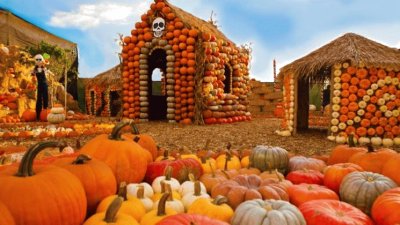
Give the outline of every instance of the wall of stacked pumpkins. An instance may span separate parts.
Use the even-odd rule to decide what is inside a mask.
[[[143,225],[166,224],[231,224],[235,225],[260,224],[281,224],[320,225],[328,221],[335,225],[353,224],[368,225],[392,225],[400,223],[400,218],[397,210],[400,206],[400,178],[399,174],[400,154],[390,149],[369,149],[339,145],[333,149],[330,155],[310,157],[289,154],[284,148],[269,146],[258,146],[252,149],[235,149],[231,147],[217,151],[202,149],[190,152],[168,151],[158,148],[152,137],[146,134],[140,134],[134,125],[127,123],[120,123],[114,127],[110,135],[103,134],[95,137],[75,152],[54,157],[35,159],[37,155],[47,148],[63,148],[58,142],[42,142],[32,146],[18,164],[0,167],[0,224],[34,225],[59,224],[79,225],[100,224],[139,224]],[[127,128],[134,133],[121,133]]]
[[[400,133],[399,121],[400,111],[400,73],[388,68],[367,68],[363,66],[355,67],[346,63],[334,65],[333,76],[332,117],[330,129],[332,133],[332,139],[342,142],[344,138],[353,133],[359,138],[359,142],[364,143],[368,143],[372,142],[376,145],[384,144],[387,146],[393,146],[395,138],[397,144],[399,141],[397,137]]]
[[[141,22],[136,23],[131,35],[123,39],[124,44],[122,52],[123,66],[123,116],[132,119],[142,118],[141,113],[147,113],[149,103],[146,95],[148,78],[146,61],[143,57],[143,50],[155,43],[150,21],[157,17],[161,17],[165,19],[166,26],[165,33],[160,39],[168,41],[163,46],[167,44],[173,48],[167,50],[167,52],[172,51],[172,55],[167,56],[166,85],[166,93],[174,93],[168,97],[167,101],[171,114],[168,119],[178,121],[190,122],[195,116],[195,88],[196,83],[195,79],[197,70],[196,59],[200,53],[196,43],[201,40],[205,56],[205,68],[202,91],[203,96],[208,109],[205,113],[206,123],[229,122],[248,119],[246,107],[248,72],[248,55],[230,43],[216,38],[213,34],[200,34],[197,29],[187,27],[163,1],[151,4],[151,9],[141,17]],[[224,93],[225,63],[229,64],[233,75],[232,82],[232,93]],[[172,64],[172,69],[167,68]]]

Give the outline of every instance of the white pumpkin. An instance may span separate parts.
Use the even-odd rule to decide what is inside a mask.
[[[380,78],[377,82],[378,87],[382,87],[386,85],[385,80],[381,79]]]
[[[359,108],[363,109],[366,108],[367,104],[365,101],[360,101],[358,104]]]
[[[370,143],[371,142],[369,138],[367,137],[361,137],[359,138],[359,142],[361,145],[365,145]]]
[[[395,78],[392,78],[392,84],[394,85],[398,85],[399,84],[399,80],[396,76]]]
[[[353,117],[355,118],[353,119],[355,123],[359,123],[361,120],[362,119],[358,116],[355,116],[357,117]]]
[[[343,136],[336,136],[336,143],[341,144],[347,143],[346,142],[346,140],[347,138]]]
[[[340,90],[341,88],[341,84],[339,83],[335,83],[333,86],[334,90]]]
[[[331,124],[334,125],[338,125],[339,124],[339,120],[335,118],[331,120]]]
[[[183,194],[182,202],[186,210],[187,210],[190,205],[196,200],[199,198],[209,198],[211,197],[207,194],[206,189],[202,190],[201,182],[199,181],[195,181],[192,185],[193,192],[188,193],[184,195]]]
[[[332,99],[332,103],[335,104],[339,104],[340,102],[340,97],[333,97]]]
[[[141,182],[143,183],[132,183],[127,185],[127,193],[128,195],[137,196],[137,193],[140,188],[143,188],[144,190],[144,196],[150,198],[154,195],[154,192],[151,185],[145,182]]]
[[[339,90],[334,90],[333,93],[333,95],[339,97],[341,95],[341,91]]]
[[[52,109],[51,107],[50,113],[59,114],[64,114],[64,108],[62,107],[53,107]]]
[[[341,82],[341,78],[337,76],[337,77],[334,78],[334,82],[336,83],[340,83]]]
[[[336,104],[333,104],[332,109],[333,111],[338,112],[340,109],[340,105]]]
[[[386,147],[392,147],[394,144],[393,140],[390,138],[383,138],[382,143],[383,146]]]
[[[341,130],[345,130],[347,126],[346,123],[342,122],[340,124],[339,122],[338,128]]]
[[[197,182],[200,188],[199,192],[206,192],[206,188],[203,183],[199,181],[195,181],[193,174],[189,174],[189,181],[186,181],[182,183],[179,189],[179,192],[181,196],[185,196],[186,194],[193,193],[195,193]]]
[[[335,141],[336,137],[332,135],[330,135],[326,138],[331,141]],[[399,137],[399,139],[400,139],[400,138]]]
[[[393,112],[388,110],[388,111],[385,112],[385,117],[389,118],[393,116]]]
[[[386,76],[388,77],[384,77],[386,78],[384,79],[386,84],[391,84],[392,82],[392,78],[390,76]]]
[[[400,111],[396,109],[392,111],[392,113],[394,117],[398,117],[400,115]]]
[[[363,97],[363,101],[368,102],[370,101],[370,96],[368,95],[364,95]]]
[[[166,173],[165,176],[161,176],[157,177],[153,180],[152,185],[153,191],[157,193],[161,193],[162,191],[161,182],[163,182],[170,185],[172,191],[178,191],[180,187],[180,185],[179,181],[174,178],[171,177],[172,171],[172,167],[168,166],[166,169]]]
[[[334,76],[338,77],[341,76],[342,73],[340,69],[336,69],[335,71],[334,69]]]
[[[382,112],[386,112],[387,110],[387,106],[385,105],[383,105],[379,107],[379,110]]]
[[[365,110],[361,109],[360,108],[357,112],[358,117],[359,116],[363,116],[365,114]]]
[[[51,123],[63,123],[61,122],[65,121],[65,116],[66,115],[62,114],[49,113],[47,116],[47,121]]]
[[[332,112],[332,117],[334,118],[338,118],[340,115],[340,113],[338,112]]]
[[[396,137],[392,140],[394,141],[394,145],[400,145],[400,137]]]
[[[377,146],[383,145],[382,144],[382,138],[378,137],[372,137],[371,140],[371,144]]]
[[[138,185],[134,187],[136,188],[136,190],[134,195],[131,195],[129,192],[129,190],[127,190],[127,197],[128,199],[132,198],[136,198],[140,201],[141,201],[147,213],[153,209],[154,202],[149,197],[145,196],[145,186],[143,185]],[[150,188],[152,187],[149,184]]]
[[[378,89],[379,88],[378,84],[374,83],[375,84],[371,84],[371,89],[374,90]]]
[[[352,126],[354,123],[354,121],[352,120],[347,120],[346,123],[347,125]]]
[[[374,95],[374,90],[373,89],[369,89],[366,91],[367,95],[371,96]]]
[[[185,209],[183,203],[180,201],[172,198],[172,194],[170,194],[169,197],[166,202],[166,206],[164,207],[172,209],[178,213],[184,213],[185,211]],[[153,209],[157,209],[160,200],[158,200],[154,203],[153,208]]]
[[[338,130],[339,130],[337,126],[331,126],[330,130],[334,133],[338,132]]]

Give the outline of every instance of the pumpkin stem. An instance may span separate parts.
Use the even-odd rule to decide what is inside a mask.
[[[213,178],[216,176],[215,171],[211,163],[211,161],[209,161],[210,171],[211,169],[211,174]]]
[[[216,196],[214,200],[211,202],[216,205],[228,204],[228,200],[225,196],[219,195],[217,196]]]
[[[226,171],[227,170],[221,170],[221,173],[229,180],[231,177],[229,175]]]
[[[121,182],[119,188],[118,192],[118,196],[122,198],[125,202],[127,199],[127,183],[125,182]]]
[[[194,196],[200,196],[201,194],[201,186],[199,181],[195,181],[194,184]]]
[[[133,139],[134,142],[137,143],[139,142],[140,138],[139,136],[135,136]]]
[[[280,175],[277,169],[274,170],[276,171],[274,171],[280,183],[281,181],[282,183],[283,179],[281,175]]]
[[[189,173],[188,175],[189,181],[195,182],[196,180],[195,175],[194,177],[193,173]]]
[[[138,199],[143,199],[144,197],[144,186],[142,185],[138,185],[137,187],[137,191],[136,196]]]
[[[375,151],[375,150],[373,146],[371,145],[373,144],[369,144],[367,145],[368,153],[376,152]]]
[[[85,154],[81,154],[71,163],[74,164],[80,165],[84,164],[92,159],[91,157]]]
[[[350,135],[349,133],[348,139],[348,143],[349,147],[356,147],[354,140],[354,135],[352,132]]]
[[[76,139],[75,149],[78,150],[81,148],[81,144],[79,139]]]
[[[224,170],[227,170],[228,168],[228,163],[231,159],[232,156],[231,156],[230,152],[228,152],[224,155],[226,156],[224,167]]]
[[[173,197],[171,186],[169,183],[165,183],[164,187],[165,185],[165,193],[170,193],[170,195],[168,197],[168,201],[172,201],[174,200]]]
[[[109,206],[106,211],[104,220],[107,224],[116,223],[117,218],[116,217],[117,214],[123,202],[123,199],[120,197],[116,197]]]
[[[123,122],[116,124],[108,138],[111,140],[115,140],[122,141],[123,139],[121,137],[121,132],[124,127],[131,125],[131,122]]]
[[[47,141],[49,142],[41,142],[34,145],[25,153],[22,159],[17,172],[15,176],[22,177],[27,177],[32,176],[34,175],[33,166],[33,162],[36,156],[43,150],[47,148],[56,147],[60,147],[60,144],[57,142],[53,142]]]
[[[207,163],[207,159],[206,156],[202,156],[201,158],[200,156],[201,164],[206,164]]]
[[[166,214],[166,205],[167,199],[170,197],[168,196],[173,194],[169,193],[164,193],[160,199],[158,205],[157,211],[157,215],[158,217],[165,216]]]
[[[165,170],[165,180],[171,180],[173,169],[171,166],[167,166]]]
[[[166,193],[166,183],[163,179],[161,182],[160,180],[161,192],[162,193]]]
[[[139,135],[140,133],[138,128],[135,123],[130,123],[130,125],[132,129],[132,133],[136,135]]]
[[[166,150],[163,152],[163,156],[162,160],[168,160],[169,158],[169,152],[170,151]]]

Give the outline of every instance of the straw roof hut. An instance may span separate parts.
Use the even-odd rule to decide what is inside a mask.
[[[120,65],[118,65],[106,71],[99,74],[93,78],[86,81],[85,87],[86,105],[88,114],[93,115],[111,116],[115,116],[120,110],[120,106],[113,105],[113,101],[120,101],[121,92],[122,88],[121,71]]]
[[[165,0],[156,0],[150,6],[149,10],[141,16],[141,21],[135,22],[135,27],[131,32],[131,36],[124,38],[124,44],[122,52],[123,65],[122,78],[125,80],[123,84],[124,101],[123,116],[127,118],[143,121],[154,120],[167,120],[171,122],[194,123],[203,124],[232,122],[251,118],[247,108],[247,94],[250,88],[248,84],[249,80],[248,66],[249,60],[249,51],[236,45],[231,41],[218,29],[213,21],[205,21],[173,5]],[[161,95],[157,95],[153,92],[154,82],[152,78],[153,70],[157,68],[161,70]]]
[[[375,76],[378,70],[380,74],[378,80],[387,80],[386,85],[391,85],[397,89],[400,89],[390,81],[397,83],[400,75],[400,51],[353,33],[347,33],[303,57],[281,68],[278,78],[283,82],[285,99],[284,100],[286,115],[282,128],[294,133],[299,130],[308,128],[309,90],[310,82],[317,81],[328,81],[331,85],[330,104],[332,108],[331,122],[328,131],[331,138],[338,136],[346,136],[350,132],[354,132],[359,136],[366,136],[360,122],[364,117],[365,109],[355,107],[356,111],[352,111],[347,108],[347,99],[341,101],[341,99],[348,97],[347,88],[351,86],[350,95],[354,94],[352,101],[360,103],[363,108],[365,98],[369,101],[369,97],[363,98],[367,90],[371,89],[377,81]],[[355,113],[356,121],[347,122],[345,119],[352,120]],[[368,93],[372,95],[375,93],[370,91]],[[379,84],[379,89],[384,85]],[[387,103],[395,100],[387,100]],[[392,110],[398,110],[398,106]],[[349,111],[352,116],[348,117]],[[366,104],[371,104],[367,100]],[[378,127],[370,126],[374,129]],[[393,135],[390,131],[388,135]],[[360,130],[360,134],[356,133]]]

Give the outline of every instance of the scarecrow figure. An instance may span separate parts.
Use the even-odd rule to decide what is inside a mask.
[[[48,92],[48,88],[46,76],[47,69],[46,66],[48,63],[41,54],[39,54],[34,57],[35,61],[35,66],[32,75],[34,75],[33,80],[37,79],[37,91],[36,112],[36,117],[39,122],[40,118],[40,114],[42,110],[43,109],[47,109],[48,107],[48,99],[49,97]]]

